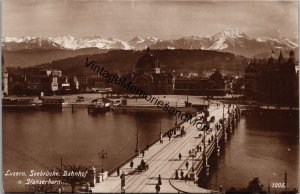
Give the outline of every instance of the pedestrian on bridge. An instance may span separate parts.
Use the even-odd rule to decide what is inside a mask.
[[[125,188],[123,187],[121,187],[121,193],[124,194],[125,194]]]
[[[118,178],[120,175],[120,170],[118,166],[117,171]]]
[[[142,156],[143,158],[145,153],[143,149],[142,154]]]
[[[186,164],[186,169],[188,169],[189,163],[187,160],[186,162],[185,166]]]
[[[187,182],[188,178],[188,172],[185,176],[185,182]]]
[[[178,156],[179,158],[180,161],[182,156],[180,152]]]
[[[181,179],[184,179],[184,174],[182,169],[180,175],[181,175]]]
[[[159,184],[156,184],[155,190],[156,188],[156,193],[159,193],[160,192],[160,188]]]
[[[142,158],[140,165],[143,169],[144,168],[146,167],[146,163]]]
[[[132,170],[134,163],[132,160],[130,163],[130,167]]]
[[[162,185],[161,177],[159,173],[158,180],[158,184],[161,185]]]
[[[122,171],[121,177],[120,175],[121,183],[121,187],[125,187],[125,175]]]
[[[179,179],[178,172],[178,170],[176,170],[175,173],[175,179]]]

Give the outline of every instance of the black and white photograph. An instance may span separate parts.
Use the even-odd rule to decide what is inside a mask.
[[[299,0],[95,0],[2,0],[1,68],[2,94],[1,104],[2,136],[2,192],[7,193],[206,193],[221,194],[238,193],[299,194],[300,182],[299,151],[299,56],[298,24]]]

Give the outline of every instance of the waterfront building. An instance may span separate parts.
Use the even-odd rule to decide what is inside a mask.
[[[7,96],[8,94],[8,73],[4,64],[5,60],[4,62],[4,57],[2,52],[2,96]]]
[[[85,90],[88,86],[88,75],[80,74],[76,75],[75,75],[78,81],[80,91],[81,90]]]
[[[167,94],[190,95],[215,96],[220,96],[225,95],[225,81],[221,73],[217,70],[212,73],[209,77],[205,78],[201,78],[193,76],[187,77],[181,77],[177,78],[171,73],[166,72],[161,68],[162,66],[161,62],[151,53],[148,47],[145,53],[137,62],[135,67],[135,71],[128,74],[123,75],[122,78],[123,79],[131,80],[133,85],[149,93],[154,94]],[[123,88],[118,86],[114,86],[114,91],[123,92],[127,91]]]
[[[22,69],[18,68],[9,68],[8,71],[8,91],[9,95],[17,95],[22,96],[20,95],[39,96],[48,95],[63,94],[74,93],[78,92],[79,86],[79,82],[76,76],[63,76],[61,70],[54,69],[34,70],[26,72]]]
[[[103,88],[107,88],[110,87],[108,82],[107,82],[105,78],[101,77],[99,75],[95,76],[87,77],[87,88],[91,89],[95,91],[99,91],[105,89]]]
[[[28,95],[42,95],[40,94],[48,95],[52,95],[60,91],[60,85],[62,78],[62,73],[60,70],[54,69],[46,69],[44,70],[40,70],[38,74],[34,73],[31,73],[25,74],[25,88],[26,92],[24,92]]]
[[[26,77],[23,72],[22,72],[20,68],[17,68],[13,70],[11,69],[7,69],[8,75],[8,94],[11,95],[24,95],[25,93],[25,81]]]
[[[172,94],[174,93],[175,81],[175,77],[172,73],[168,73],[162,70],[161,66],[161,62],[151,53],[149,48],[147,48],[145,54],[137,61],[134,72],[124,75],[123,78],[126,78],[132,81],[132,85],[133,85],[149,93],[154,94]]]
[[[180,78],[176,79],[175,84],[175,94],[182,95],[189,95],[210,96],[221,96],[225,95],[226,92],[225,87],[225,82],[223,77],[221,73],[217,70],[216,71],[206,78],[195,78],[191,79],[185,78]]]
[[[25,89],[24,93],[31,96],[47,95],[50,95],[51,93],[51,88],[50,79],[47,75],[37,74],[29,74],[25,75]]]
[[[298,84],[296,70],[296,65],[293,51],[291,51],[288,59],[284,59],[281,51],[277,60],[272,56],[268,59],[258,60],[254,59],[250,61],[245,71],[245,95],[248,99],[257,101],[263,103],[277,104],[284,105],[293,105],[297,104],[298,94]]]

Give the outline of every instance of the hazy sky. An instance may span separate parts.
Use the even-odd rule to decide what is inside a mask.
[[[154,36],[166,39],[170,39],[193,35],[197,36],[210,35],[229,29],[239,29],[251,37],[258,37],[267,36],[276,37],[280,35],[291,38],[298,38],[298,1],[288,2],[272,1],[166,1],[133,0],[129,1],[93,0],[3,0],[2,10],[3,28],[3,36],[17,37],[26,36],[46,36],[71,35],[79,37],[93,35],[99,35],[107,38],[112,37],[127,40],[135,36],[146,37]]]

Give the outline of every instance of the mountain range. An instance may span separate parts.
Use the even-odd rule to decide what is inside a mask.
[[[128,41],[111,38],[106,39],[100,36],[93,36],[78,38],[71,36],[43,37],[24,37],[20,38],[2,37],[2,46],[3,50],[8,51],[33,50],[39,49],[44,50],[54,49],[63,50],[74,50],[90,48],[96,48],[106,50],[118,49],[125,50],[141,50],[149,47],[152,49],[191,49],[212,50],[224,52],[229,52],[237,55],[241,55],[248,57],[258,56],[263,53],[271,53],[271,50],[281,50],[286,51],[299,48],[298,47],[297,41],[282,37],[278,38],[263,37],[257,38],[251,38],[243,32],[239,30],[225,30],[227,31],[220,32],[210,36],[201,36],[203,37],[195,36],[183,37],[178,39],[168,40],[153,37],[145,38],[135,37]]]

